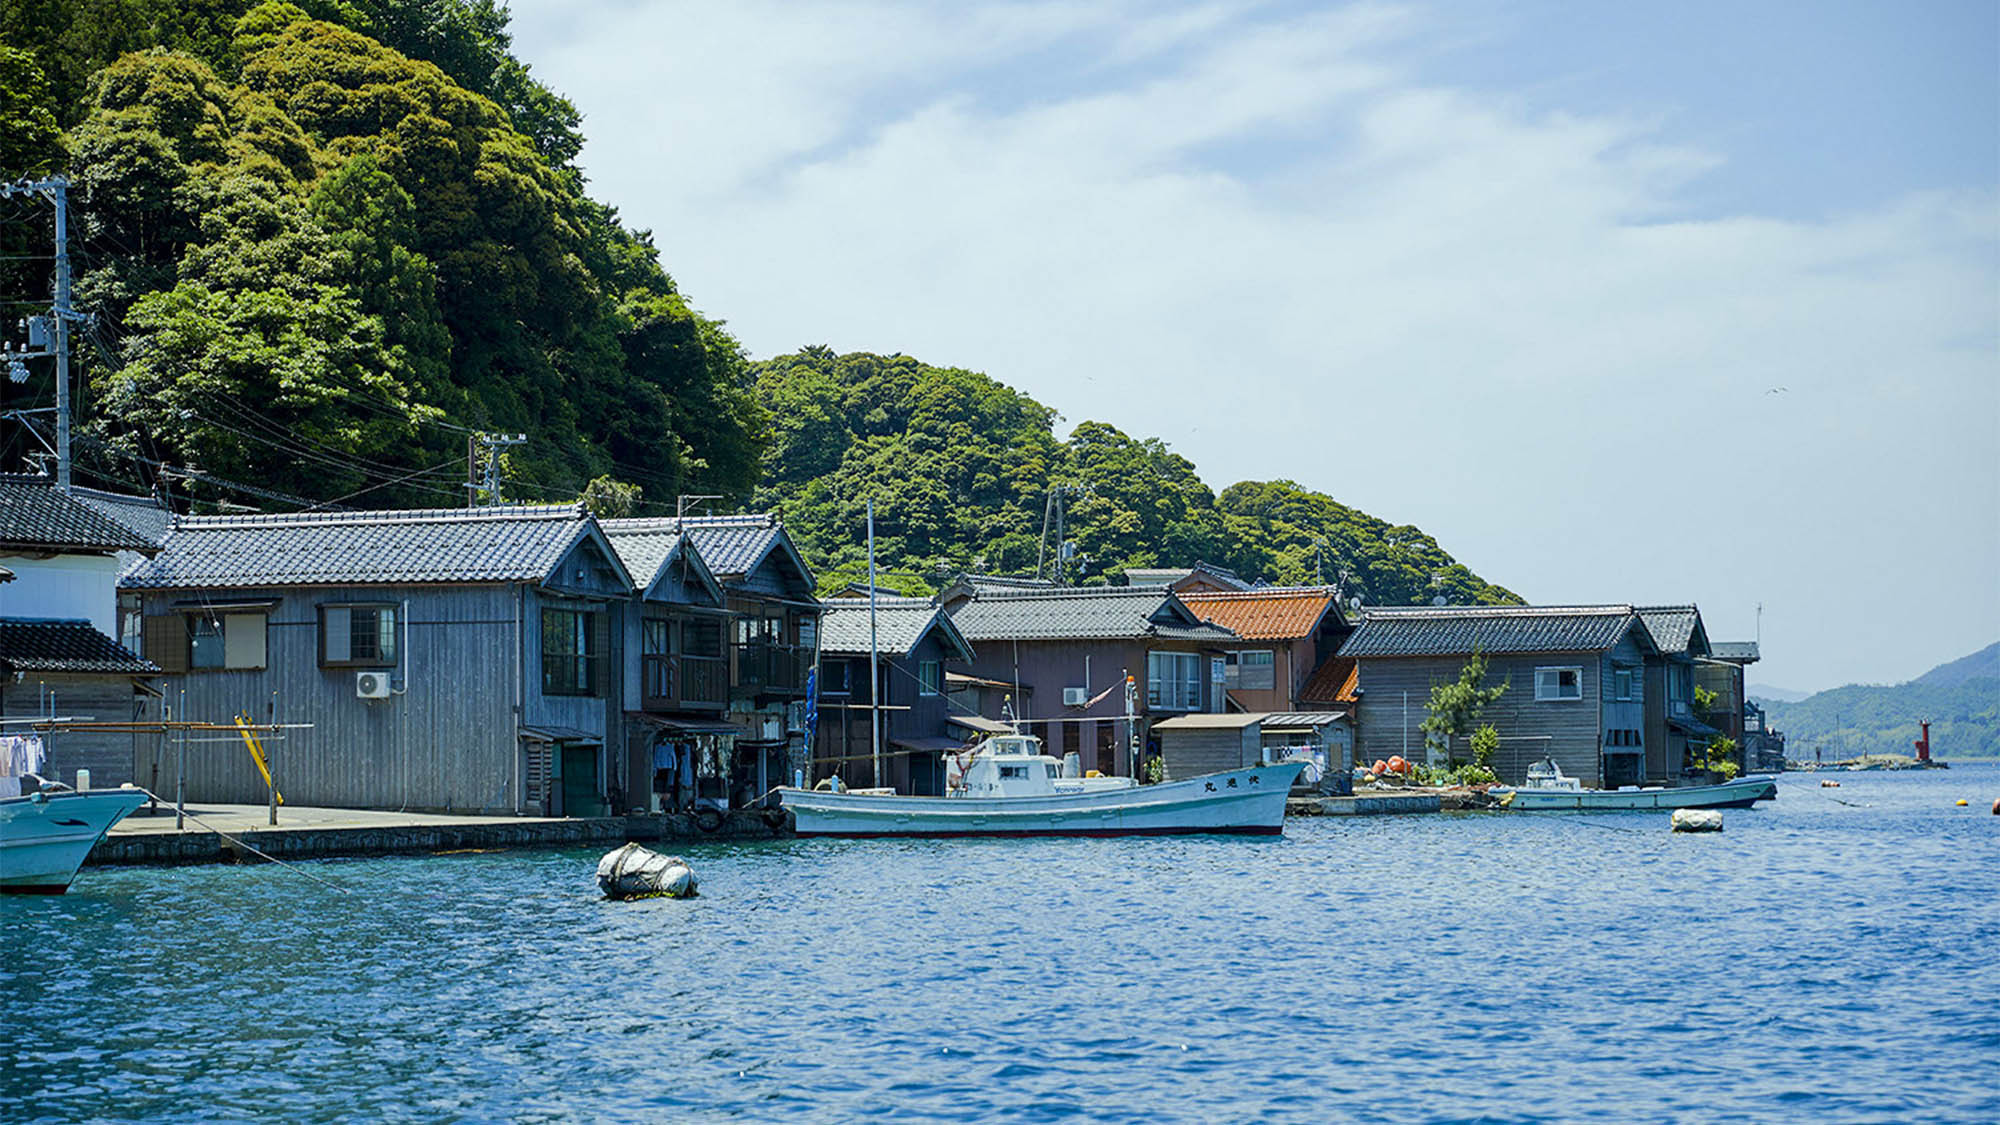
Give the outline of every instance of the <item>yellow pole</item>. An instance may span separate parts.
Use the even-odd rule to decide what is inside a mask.
[[[274,795],[277,803],[285,803],[282,794],[276,791],[260,740],[250,728],[247,714],[240,714],[235,717],[235,723],[254,761],[267,785]]]

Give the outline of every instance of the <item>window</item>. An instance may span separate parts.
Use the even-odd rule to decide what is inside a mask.
[[[937,696],[940,692],[942,681],[941,661],[925,660],[918,663],[919,694],[925,696]]]
[[[598,653],[598,640],[595,635],[596,615],[585,611],[545,608],[542,612],[542,690],[545,695],[595,696],[597,687],[595,673]]]
[[[225,668],[225,641],[221,618],[203,615],[191,619],[191,641],[190,666],[195,670]]]
[[[320,610],[321,638],[321,664],[328,665],[386,666],[396,664],[397,646],[397,609],[391,605],[321,605]]]
[[[683,654],[694,657],[717,658],[722,657],[722,629],[720,623],[713,621],[688,621],[683,624]]]
[[[1558,668],[1537,668],[1535,672],[1535,697],[1537,701],[1572,701],[1582,699],[1581,676],[1582,668],[1576,667]]]
[[[256,670],[266,667],[266,613],[203,613],[188,617],[188,667],[197,670]]]
[[[1148,706],[1156,709],[1192,711],[1200,708],[1202,659],[1196,654],[1164,652],[1148,653]]]
[[[1614,671],[1614,688],[1613,695],[1616,700],[1628,701],[1634,698],[1633,691],[1635,679],[1635,674],[1633,670],[1628,668],[1619,668]]]
[[[1275,686],[1274,671],[1274,652],[1270,650],[1249,650],[1230,653],[1226,685],[1230,687],[1249,690],[1270,689]]]
[[[671,621],[659,618],[646,618],[642,625],[642,656],[666,656],[671,654]]]
[[[817,649],[817,620],[810,618],[801,618],[798,624],[799,646],[808,650]]]

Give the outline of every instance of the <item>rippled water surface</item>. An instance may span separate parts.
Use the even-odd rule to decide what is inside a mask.
[[[342,895],[275,866],[88,870],[62,899],[0,899],[7,946],[0,960],[0,1118],[380,1120],[787,1119],[1264,1121],[1587,1118],[2000,1120],[2000,816],[2000,767],[1962,764],[1947,773],[1843,775],[1837,791],[1789,774],[1777,805],[1730,813],[1720,836],[1671,836],[1664,813],[1447,815],[1289,822],[1283,839],[797,842],[689,849],[705,893],[691,902],[602,903],[591,885],[596,849],[309,864]]]

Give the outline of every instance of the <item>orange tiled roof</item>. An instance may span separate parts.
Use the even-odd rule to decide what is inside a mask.
[[[1231,629],[1244,639],[1273,640],[1302,638],[1311,635],[1334,601],[1336,590],[1332,587],[1287,587],[1223,592],[1183,592],[1181,602],[1205,621]]]
[[[1358,684],[1358,664],[1356,660],[1333,657],[1326,660],[1316,671],[1298,695],[1302,703],[1355,703]]]

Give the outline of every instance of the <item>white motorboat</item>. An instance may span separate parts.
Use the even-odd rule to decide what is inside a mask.
[[[1500,807],[1516,811],[1673,809],[1750,808],[1759,800],[1776,799],[1777,780],[1763,776],[1748,776],[1716,784],[1675,787],[1627,787],[1605,790],[1583,788],[1578,779],[1565,775],[1554,759],[1545,758],[1530,767],[1521,788],[1494,786],[1489,794],[1499,799]]]
[[[1099,836],[1212,833],[1281,834],[1287,793],[1305,763],[1290,761],[1141,786],[1130,778],[1066,776],[1062,761],[1043,753],[1039,738],[1001,734],[968,750],[945,754],[946,796],[903,796],[878,792],[778,789],[780,801],[791,813],[799,836],[871,837],[876,836]]]
[[[60,894],[67,890],[90,851],[112,827],[150,799],[148,792],[133,787],[110,790],[40,792],[20,797],[0,798],[0,892]]]

